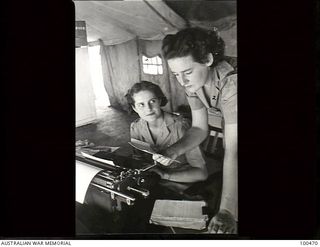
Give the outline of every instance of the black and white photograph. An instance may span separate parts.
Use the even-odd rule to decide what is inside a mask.
[[[319,100],[319,56],[320,1],[255,1],[155,0],[91,1],[3,1],[0,11],[2,41],[0,82],[1,90],[2,149],[0,171],[0,245],[69,245],[147,245],[194,244],[222,246],[227,245],[258,245],[291,246],[318,245],[320,237]],[[153,241],[130,241],[126,240],[157,240]]]
[[[100,236],[114,234],[192,234],[216,236],[227,235],[234,236],[238,235],[238,161],[237,48],[237,1],[154,1],[144,0],[140,1],[75,1],[75,82],[76,106],[75,215],[76,236]]]

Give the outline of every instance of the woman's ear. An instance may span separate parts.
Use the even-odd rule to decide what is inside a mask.
[[[213,63],[214,59],[212,53],[209,53],[207,56],[207,62],[205,63],[207,67],[210,67]]]

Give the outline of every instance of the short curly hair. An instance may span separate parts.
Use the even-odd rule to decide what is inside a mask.
[[[168,101],[166,97],[159,86],[151,82],[147,81],[142,81],[137,83],[136,83],[130,88],[125,96],[129,105],[134,106],[135,101],[134,103],[133,95],[141,91],[148,91],[153,92],[156,97],[162,100],[160,106],[164,106],[166,105]]]
[[[222,38],[215,31],[207,30],[197,27],[192,27],[190,28],[186,28],[173,35],[168,35],[163,39],[162,46],[162,52],[163,56],[166,60],[174,58],[184,57],[190,55],[193,57],[194,61],[202,64],[207,62],[207,56],[210,52],[212,54],[214,59],[213,63],[211,67],[215,66],[224,59],[225,44]]]

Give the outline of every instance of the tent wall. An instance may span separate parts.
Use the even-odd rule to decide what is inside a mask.
[[[192,26],[196,26],[201,27],[206,29],[210,29],[213,27],[217,28],[219,34],[225,42],[226,47],[225,48],[225,55],[228,56],[233,57],[237,57],[237,19],[236,15],[231,15],[213,22],[211,21],[192,21]]]
[[[168,100],[167,105],[163,109],[167,111],[176,111],[177,107],[181,104],[187,104],[184,92],[178,89],[182,89],[180,85],[176,82],[174,78],[169,71],[168,66],[165,60],[161,56],[161,50],[162,40],[155,41],[151,41],[141,40],[139,42],[139,47],[140,59],[142,54],[148,57],[153,57],[159,55],[162,59],[163,71],[163,75],[156,75],[144,74],[142,66],[141,67],[141,79],[144,80],[150,81],[160,86],[163,92],[166,96]],[[177,91],[182,93],[177,93]]]
[[[120,108],[127,111],[128,107],[126,102],[125,95],[130,87],[135,83],[141,80],[145,80],[150,81],[160,86],[160,87],[168,99],[168,103],[163,109],[167,111],[174,111],[182,104],[187,104],[183,88],[176,82],[174,77],[169,73],[167,64],[163,58],[163,75],[154,75],[144,74],[143,71],[141,57],[143,55],[150,57],[157,55],[161,55],[161,41],[132,40],[122,44],[116,45],[104,46],[105,56],[107,61],[106,62],[102,55],[102,66],[103,70],[105,87],[110,98],[111,98],[110,102],[112,106]]]
[[[96,121],[95,98],[94,93],[91,82],[91,78],[89,61],[88,48],[87,47],[83,48],[76,48],[76,127],[83,125]]]
[[[105,54],[101,54],[102,60],[102,65],[103,75],[105,87],[109,96],[110,100],[110,104],[115,107],[120,107],[124,110],[128,110],[126,100],[124,96],[128,90],[133,84],[139,80],[139,72],[140,68],[137,44],[136,40],[133,40],[117,45],[104,46],[104,50]]]
[[[168,68],[167,62],[163,59],[163,75],[154,75],[144,74],[142,63],[142,55],[149,57],[153,57],[157,55],[161,56],[161,40],[148,40],[135,38],[129,41],[119,44],[110,45],[104,41],[100,41],[104,51],[104,55],[102,55],[102,66],[103,70],[105,87],[109,96],[111,105],[127,111],[128,107],[126,102],[125,95],[130,87],[136,82],[143,80],[150,81],[159,85],[168,99],[168,104],[163,108],[168,111],[177,111],[178,107],[182,105],[188,105],[183,88],[179,84]],[[225,40],[225,55],[231,57],[237,57],[237,36],[237,24],[235,16],[229,16],[214,22],[204,22],[204,21],[193,23],[193,26],[199,26],[205,28],[217,27],[220,35]]]

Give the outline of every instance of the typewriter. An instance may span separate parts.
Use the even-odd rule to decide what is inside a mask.
[[[157,184],[160,178],[157,174],[150,172],[150,169],[157,165],[152,160],[138,159],[135,157],[127,157],[104,151],[100,151],[92,155],[85,152],[83,152],[76,154],[76,163],[82,165],[88,165],[103,169],[95,175],[89,186],[86,197],[105,197],[104,202],[104,207],[106,207],[106,199],[110,205],[108,209],[114,211],[114,209],[121,211],[124,203],[127,206],[131,206],[135,204],[137,200],[142,200],[148,198],[150,194],[150,189]]]

